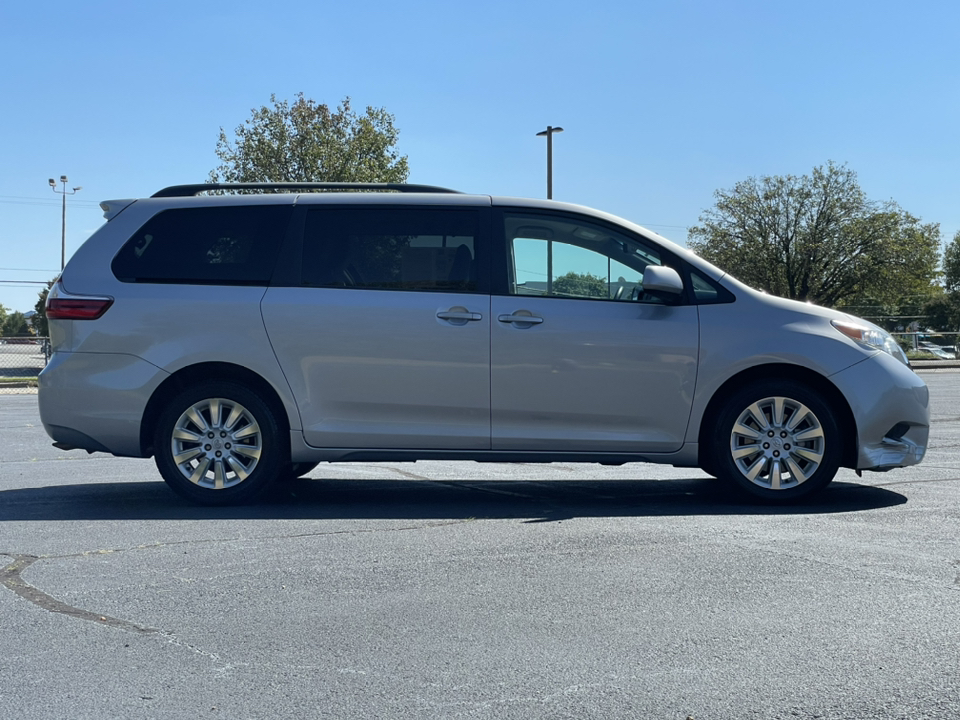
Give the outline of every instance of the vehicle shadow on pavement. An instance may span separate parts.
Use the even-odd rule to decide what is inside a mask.
[[[908,498],[891,490],[853,483],[836,482],[814,498],[787,507],[757,504],[731,493],[727,486],[710,478],[659,480],[475,480],[319,479],[305,478],[282,485],[256,505],[225,507],[199,507],[177,497],[161,482],[93,483],[0,491],[0,522],[51,520],[136,520],[277,519],[519,519],[529,522],[549,522],[585,517],[743,516],[825,514],[872,510],[906,503]]]

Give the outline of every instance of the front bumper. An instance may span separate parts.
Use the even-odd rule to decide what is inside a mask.
[[[858,449],[855,469],[881,471],[918,464],[924,457],[928,444],[930,426],[929,391],[921,378],[904,364],[883,352],[834,375],[830,378],[847,399],[856,422]]]

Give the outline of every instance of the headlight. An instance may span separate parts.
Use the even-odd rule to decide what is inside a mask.
[[[909,366],[909,362],[903,350],[894,338],[888,333],[877,327],[833,320],[832,324],[837,330],[866,348],[880,350],[889,354]]]

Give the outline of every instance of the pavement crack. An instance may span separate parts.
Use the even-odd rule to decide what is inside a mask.
[[[227,676],[237,665],[225,662],[218,654],[210,652],[179,638],[173,633],[71,606],[51,596],[25,581],[22,577],[22,573],[37,561],[43,559],[50,559],[57,556],[42,557],[20,554],[0,553],[14,560],[0,571],[0,584],[10,589],[18,596],[47,611],[141,635],[159,638],[170,644],[205,658],[216,666],[216,677]],[[96,553],[83,553],[79,555],[87,555]],[[63,557],[77,557],[72,555]]]
[[[223,543],[247,541],[251,538],[238,537],[153,543],[125,548],[101,549],[68,554],[35,556],[35,555],[0,552],[0,556],[9,557],[14,561],[0,570],[0,584],[29,602],[47,611],[139,634],[158,634],[169,641],[200,653],[206,654],[191,646],[185,645],[168,632],[69,605],[40,590],[23,579],[22,573],[39,560],[86,557],[140,550],[207,543]],[[385,529],[351,530],[299,533],[264,536],[255,539],[263,541],[283,539],[298,539],[331,535],[350,535],[370,533],[411,531],[460,524],[471,520],[457,520],[422,524]]]
[[[98,624],[140,634],[156,634],[159,630],[120,619],[89,611],[69,605],[51,596],[25,581],[21,574],[40,558],[32,555],[6,555],[14,560],[0,571],[0,584],[11,590],[18,596],[47,611],[66,615],[77,619],[94,622]]]

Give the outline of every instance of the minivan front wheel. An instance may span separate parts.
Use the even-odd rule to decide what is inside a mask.
[[[154,436],[154,451],[157,468],[171,489],[189,500],[209,505],[222,505],[248,502],[261,495],[278,476],[284,464],[279,441],[281,436],[276,418],[270,408],[257,394],[242,386],[229,382],[209,382],[186,389],[171,400],[159,417]]]
[[[769,501],[790,501],[812,494],[831,482],[840,466],[841,453],[840,434],[834,411],[816,390],[793,381],[766,380],[749,385],[735,393],[726,403],[718,418],[718,432],[713,435],[710,466],[721,479],[731,482],[754,497]]]

